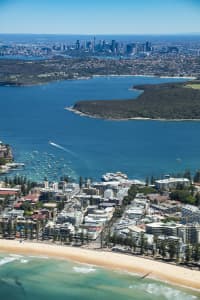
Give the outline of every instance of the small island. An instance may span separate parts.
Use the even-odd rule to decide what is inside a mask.
[[[82,115],[98,118],[116,120],[143,119],[166,120],[200,120],[200,83],[199,79],[194,81],[179,83],[173,83],[149,85],[144,85],[134,86],[134,88],[143,91],[136,99],[120,100],[107,100],[79,101],[71,108],[68,109]]]

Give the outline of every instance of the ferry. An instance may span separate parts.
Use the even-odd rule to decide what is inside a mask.
[[[23,163],[7,163],[6,166],[12,169],[14,169],[19,167],[23,167],[26,165]]]
[[[128,180],[128,176],[125,174],[121,172],[117,172],[115,173],[107,173],[103,175],[101,179],[103,179],[101,180],[105,182],[112,181],[119,181]]]

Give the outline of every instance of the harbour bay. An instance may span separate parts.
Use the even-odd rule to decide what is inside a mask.
[[[122,77],[99,77],[88,80],[61,81],[48,84],[28,87],[0,87],[0,100],[1,104],[0,117],[1,121],[0,134],[1,139],[13,146],[16,161],[25,163],[25,169],[12,172],[37,180],[43,180],[44,176],[56,181],[61,175],[68,175],[75,179],[81,176],[97,179],[104,173],[108,171],[121,171],[126,173],[131,177],[141,179],[152,175],[156,176],[183,171],[188,168],[194,171],[199,168],[200,163],[199,154],[199,144],[198,137],[200,126],[200,122],[172,122],[150,121],[109,121],[77,116],[63,108],[71,106],[78,100],[127,99],[136,98],[139,92],[131,89],[134,85],[159,83],[184,80],[178,79],[147,77]]]

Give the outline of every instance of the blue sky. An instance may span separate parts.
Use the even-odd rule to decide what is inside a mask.
[[[25,33],[80,34],[162,34],[191,33],[200,32],[200,0],[0,0],[0,33]]]

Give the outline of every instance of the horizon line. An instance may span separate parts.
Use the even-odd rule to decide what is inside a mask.
[[[116,35],[128,36],[135,35],[140,36],[147,35],[156,36],[177,35],[200,35],[200,32],[191,32],[185,33],[187,32],[177,33],[29,33],[31,32],[23,33],[19,33],[21,32],[15,33],[10,32],[8,33],[4,33],[0,32],[0,35],[70,35],[89,36],[110,36],[118,36]]]

